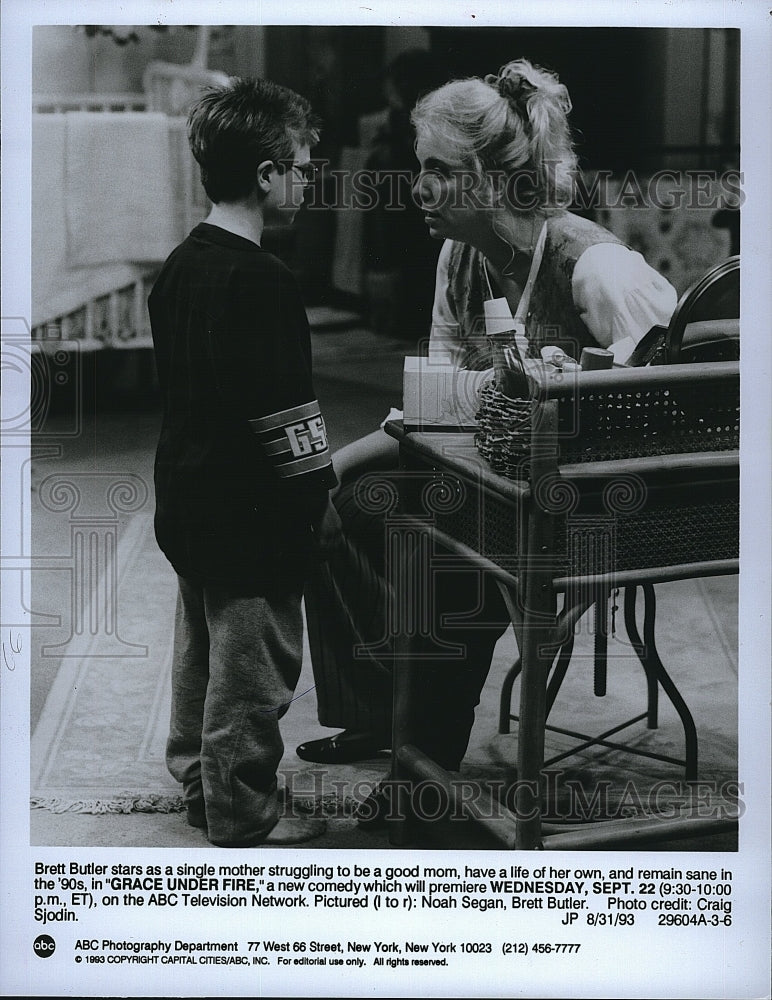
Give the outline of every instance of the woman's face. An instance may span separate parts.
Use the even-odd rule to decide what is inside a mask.
[[[475,237],[489,227],[490,200],[483,180],[477,172],[458,163],[457,155],[446,139],[419,132],[416,143],[416,153],[421,170],[413,185],[414,198],[423,210],[425,221],[432,236],[439,239],[447,238],[472,243],[476,242]]]

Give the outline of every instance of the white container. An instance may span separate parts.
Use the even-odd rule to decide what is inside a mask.
[[[403,420],[406,430],[474,430],[477,426],[476,416],[479,406],[479,392],[482,385],[492,377],[491,371],[473,371],[461,370],[448,363],[441,363],[426,357],[408,356],[404,362],[403,391]]]

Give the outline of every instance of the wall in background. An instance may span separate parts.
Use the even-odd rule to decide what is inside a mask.
[[[297,25],[279,26],[213,26],[209,44],[208,67],[236,75],[266,75],[307,95],[326,121],[320,155],[332,155],[343,145],[356,145],[356,119],[383,106],[380,70],[405,48],[431,48],[455,76],[491,73],[508,60],[522,55],[557,71],[570,90],[574,105],[573,121],[584,167],[614,170],[738,166],[739,160],[739,31],[728,29],[512,28],[380,27]],[[82,26],[38,26],[33,33],[33,91],[38,94],[141,93],[143,70],[150,60],[189,63],[196,48],[197,29],[177,25],[162,33],[141,25],[120,28],[123,44],[103,35],[88,38]]]
[[[188,64],[193,57],[197,40],[197,27],[174,26],[164,33],[143,25],[123,27],[118,38],[99,34],[89,38],[82,27],[58,25],[54,26],[38,26],[33,29],[32,78],[33,93],[53,95],[101,93],[141,93],[142,76],[148,61],[157,60]],[[261,26],[215,26],[210,33],[208,66],[232,75],[263,75],[265,71],[265,29]]]
[[[739,100],[740,32],[735,29],[670,29],[664,32],[663,63],[663,94],[660,138],[665,156],[664,167],[721,167],[725,165],[739,166]]]
[[[504,63],[520,56],[556,71],[569,90],[573,103],[572,121],[583,168],[651,171],[665,166],[678,169],[715,168],[739,164],[739,30],[733,29],[575,28],[430,28],[431,46],[460,77],[495,72]]]

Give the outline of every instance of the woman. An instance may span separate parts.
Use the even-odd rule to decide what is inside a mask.
[[[555,344],[577,359],[585,346],[608,348],[624,364],[641,338],[655,325],[666,325],[677,302],[676,291],[636,253],[603,228],[568,211],[576,167],[568,120],[571,100],[556,76],[521,59],[505,65],[496,76],[451,82],[422,98],[413,111],[420,173],[413,188],[431,235],[444,241],[438,261],[429,355],[469,369],[486,369],[493,363],[484,334],[484,300],[505,297],[513,315],[520,311],[526,328],[522,352],[538,357],[540,347]],[[316,580],[307,601],[322,724],[344,726],[343,734],[301,745],[297,753],[306,759],[330,763],[360,759],[389,746],[390,686],[388,671],[351,655],[353,644],[375,643],[383,624],[383,613],[353,614],[340,609],[347,591],[374,609],[389,596],[386,586],[378,587],[376,561],[383,562],[383,530],[377,518],[357,504],[353,484],[363,473],[396,465],[396,443],[380,430],[338,454],[334,460],[342,486],[336,501],[351,541],[349,554],[323,568],[327,580]],[[478,609],[477,623],[453,627],[437,623],[433,640],[465,646],[464,662],[439,663],[424,672],[421,748],[447,769],[458,769],[466,750],[474,715],[496,642],[510,622],[496,587],[482,583],[472,571],[438,575],[435,602],[448,618]],[[333,634],[317,624],[335,616],[348,619],[348,634]],[[347,703],[332,707],[329,694],[348,684]]]
[[[515,313],[532,266],[540,235],[545,240],[526,319],[529,356],[539,356],[539,347],[555,343],[577,359],[585,345],[611,349],[617,361],[625,362],[638,342],[655,324],[666,323],[676,304],[676,291],[635,252],[631,251],[606,229],[565,210],[572,198],[576,163],[568,123],[570,99],[555,75],[519,59],[503,67],[498,76],[450,83],[429,95],[413,110],[417,136],[416,150],[422,169],[416,187],[431,234],[446,241],[440,253],[431,339],[431,352],[468,368],[487,368],[491,363],[480,320],[484,298],[504,295]]]

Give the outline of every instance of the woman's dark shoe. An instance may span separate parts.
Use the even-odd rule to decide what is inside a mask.
[[[297,747],[296,753],[299,758],[311,762],[327,764],[343,764],[373,758],[381,751],[390,748],[390,738],[370,733],[364,733],[345,730],[334,736],[306,742]]]

